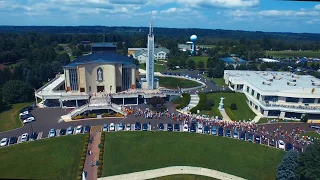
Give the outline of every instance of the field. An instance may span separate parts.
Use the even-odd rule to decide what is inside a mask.
[[[25,103],[13,104],[10,109],[7,110],[0,113],[0,132],[6,131],[21,127],[22,125],[21,121],[19,120],[19,116],[20,110],[32,104],[31,102],[29,103]]]
[[[255,114],[248,106],[246,102],[246,98],[244,94],[240,93],[211,93],[207,95],[208,100],[209,99],[213,99],[214,103],[214,106],[212,111],[215,112],[219,111],[218,109],[221,96],[222,97],[226,98],[223,100],[224,104],[224,107],[229,117],[233,120],[245,120],[254,119],[255,115]],[[230,106],[233,103],[235,103],[237,107],[237,110],[232,110],[231,111]]]
[[[222,78],[209,78],[207,75],[207,73],[203,74],[202,76],[208,80],[213,80],[215,84],[221,86],[225,86],[226,84],[225,85],[225,80]]]
[[[153,179],[155,180],[217,180],[214,178],[204,176],[194,175],[184,174],[182,175],[174,175],[166,176]]]
[[[178,89],[178,87],[181,88],[189,88],[198,86],[202,85],[197,82],[190,80],[181,78],[167,77],[163,77],[157,76],[156,78],[160,79],[159,80],[159,86],[164,87],[171,89]]]
[[[59,137],[52,139],[48,139],[31,142],[24,143],[3,148],[0,149],[0,163],[0,173],[1,171],[0,177],[7,179],[11,178],[16,179],[44,179],[48,178],[53,179],[74,179],[76,178],[83,146],[84,142],[84,135],[76,135],[74,136]]]
[[[276,58],[282,57],[286,58],[287,57],[318,57],[319,59],[320,55],[320,50],[319,52],[313,51],[266,51],[266,55],[268,55],[272,56]]]
[[[166,66],[162,64],[159,64],[155,63],[154,66],[154,71],[157,72],[162,72],[166,70]],[[142,69],[146,70],[146,68],[145,64],[139,64],[139,68]]]
[[[199,61],[203,61],[205,65],[206,68],[207,61],[209,57],[203,56],[193,56],[188,58],[192,59],[195,63],[197,68],[197,65]]]
[[[192,133],[158,132],[119,132],[117,133],[108,133],[106,136],[103,170],[103,176],[108,176],[134,172],[173,166],[191,166],[202,167],[216,170],[249,179],[256,180],[256,179],[263,180],[275,179],[276,168],[286,152],[272,148],[256,144],[224,137],[217,137],[217,136]]]

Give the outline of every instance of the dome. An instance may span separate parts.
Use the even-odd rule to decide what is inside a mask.
[[[191,41],[194,42],[197,40],[197,36],[196,35],[192,35],[190,38]]]

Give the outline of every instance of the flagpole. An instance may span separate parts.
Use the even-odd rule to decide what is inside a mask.
[[[37,99],[36,93],[36,89],[34,87],[34,93],[36,105],[38,104]]]

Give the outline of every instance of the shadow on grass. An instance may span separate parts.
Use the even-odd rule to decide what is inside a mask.
[[[7,103],[4,103],[3,101],[2,106],[0,109],[0,113],[2,113],[2,112],[10,110],[12,107],[12,105]]]

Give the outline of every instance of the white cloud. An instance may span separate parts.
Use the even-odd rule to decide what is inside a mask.
[[[320,4],[319,4],[314,7],[316,10],[320,10]]]
[[[232,8],[237,8],[241,7],[244,8],[255,7],[259,5],[260,1],[261,0],[176,0],[177,2],[177,3],[191,7],[200,8],[211,8],[215,7]]]
[[[316,11],[300,11],[282,10],[272,10],[254,11],[249,11],[238,10],[234,11],[230,11],[227,13],[229,16],[240,17],[258,17],[256,16],[265,17],[280,17],[278,18],[285,17],[313,17],[320,16],[320,12]]]

